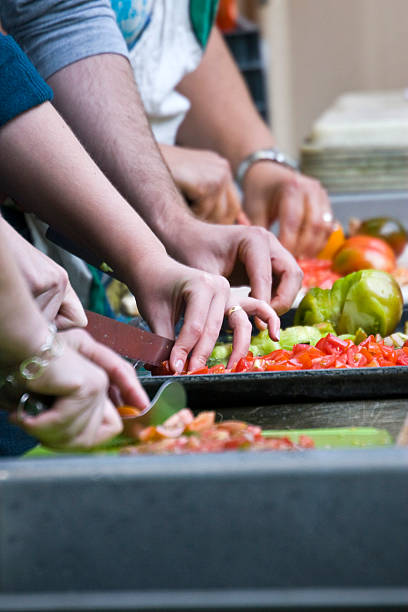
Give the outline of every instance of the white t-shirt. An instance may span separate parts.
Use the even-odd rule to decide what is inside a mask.
[[[203,51],[192,29],[189,12],[189,0],[154,0],[149,22],[138,40],[129,50],[129,56],[141,97],[155,137],[158,142],[166,144],[174,144],[179,126],[190,107],[188,99],[176,91],[176,87],[185,75],[195,70],[201,61]]]

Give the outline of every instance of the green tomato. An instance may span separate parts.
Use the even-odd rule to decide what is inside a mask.
[[[314,288],[310,290],[303,299],[298,308],[295,317],[295,324],[302,324],[311,325],[325,321],[329,321],[335,329],[337,334],[355,334],[360,327],[367,335],[379,333],[383,336],[389,335],[395,328],[401,318],[403,303],[400,287],[393,277],[387,273],[379,270],[370,269],[358,271],[336,281],[331,290],[325,290]]]

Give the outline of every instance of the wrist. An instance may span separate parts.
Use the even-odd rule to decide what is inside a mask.
[[[44,371],[53,360],[61,355],[64,346],[57,334],[57,327],[53,324],[49,324],[47,330],[47,334],[40,346],[35,349],[34,353],[24,357],[17,365],[13,364],[12,368],[7,368],[8,371],[2,370],[2,376],[8,384],[17,387],[26,384],[30,381],[36,380],[41,377]]]
[[[165,236],[163,236],[163,241],[166,247],[166,250],[169,256],[182,263],[188,265],[188,256],[191,251],[195,249],[197,244],[201,243],[208,231],[208,224],[194,217],[190,211],[188,214],[183,214],[178,220],[178,224],[172,224],[172,227],[168,229]]]
[[[279,168],[288,171],[297,171],[298,169],[297,162],[293,159],[275,148],[269,148],[265,149],[260,149],[255,151],[243,159],[236,170],[236,179],[239,185],[243,188],[250,172],[255,168],[261,165],[265,168],[265,164],[269,164],[269,170],[271,170],[272,163],[275,167],[275,170]]]
[[[0,352],[0,370],[11,370],[24,360],[37,352],[46,340],[49,332],[46,320],[39,313],[38,317],[32,317],[23,323],[21,320],[14,323],[12,317],[6,317],[4,321],[0,320],[0,328],[2,331],[2,349]]]

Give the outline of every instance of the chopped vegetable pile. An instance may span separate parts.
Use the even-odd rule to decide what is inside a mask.
[[[408,366],[408,341],[404,342],[403,346],[397,347],[393,345],[393,337],[401,339],[402,334],[395,334],[384,340],[381,336],[371,335],[357,345],[350,339],[343,339],[332,334],[328,334],[317,342],[315,346],[307,344],[295,344],[292,350],[282,349],[275,350],[264,356],[254,356],[252,352],[248,352],[247,356],[240,359],[235,367],[231,369],[227,369],[221,364],[192,371],[186,371],[182,374],[196,375],[247,372],[268,372],[277,371],[314,370],[333,368],[342,369],[373,367]],[[160,375],[172,375],[167,362],[163,362],[161,369],[155,372]]]
[[[315,259],[300,259],[298,262],[304,273],[303,288],[319,287],[323,289],[330,289],[334,282],[340,277],[355,271],[366,269],[382,270],[391,273],[401,285],[407,284],[406,268],[397,268],[397,257],[402,253],[408,241],[408,236],[406,231],[399,221],[391,218],[382,217],[369,219],[362,222],[357,219],[350,219],[349,230],[350,237],[346,238],[342,227],[337,221],[325,246]]]
[[[314,448],[314,441],[305,435],[300,435],[296,444],[286,437],[263,437],[261,428],[241,421],[226,421],[215,424],[215,412],[201,412],[196,416],[188,409],[183,409],[170,417],[161,425],[147,427],[138,432],[138,441],[134,444],[124,447],[120,452],[127,455],[152,453],[157,454],[209,453],[236,450],[256,450],[260,451],[275,450],[289,450]]]

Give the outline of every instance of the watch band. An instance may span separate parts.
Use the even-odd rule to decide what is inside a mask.
[[[271,161],[289,168],[296,171],[298,170],[298,164],[292,159],[277,149],[273,148],[269,149],[261,149],[254,152],[245,158],[240,164],[236,173],[236,180],[241,187],[246,173],[253,164],[259,161]]]

